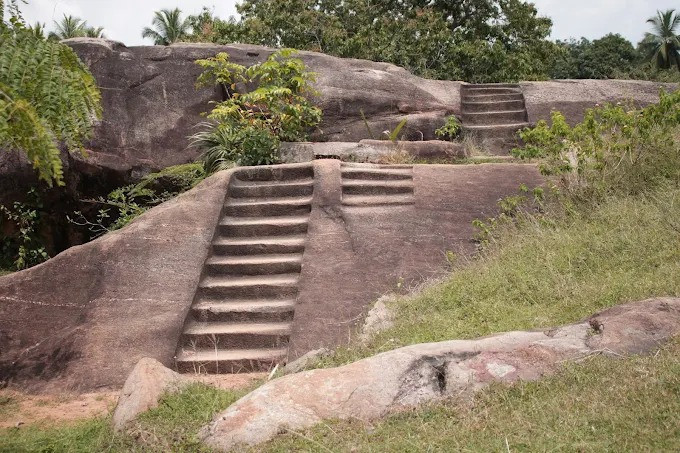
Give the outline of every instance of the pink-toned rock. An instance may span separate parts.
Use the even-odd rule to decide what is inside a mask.
[[[562,361],[575,359],[596,353],[623,355],[649,352],[673,336],[680,334],[680,299],[665,298],[648,300],[620,306],[603,312],[584,322],[544,331],[511,332],[475,340],[459,340],[409,346],[368,358],[339,368],[314,370],[283,377],[266,384],[243,398],[215,418],[211,424],[202,430],[201,436],[209,446],[221,450],[230,450],[242,444],[253,445],[270,439],[282,431],[304,429],[326,419],[351,419],[368,420],[427,402],[476,391],[495,381],[512,382],[519,380],[533,380],[555,372]]]
[[[149,358],[144,358],[139,361],[130,374],[125,383],[113,415],[113,421],[114,429],[118,431],[123,429],[127,423],[133,420],[141,413],[158,406],[161,397],[167,392],[176,392],[191,381],[187,378],[167,368],[157,360]]]

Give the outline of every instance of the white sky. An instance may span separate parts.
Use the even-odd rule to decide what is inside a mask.
[[[48,31],[53,28],[52,22],[61,18],[66,13],[85,19],[92,26],[104,26],[107,37],[121,41],[128,45],[152,44],[141,38],[141,30],[150,24],[155,10],[178,7],[187,15],[199,12],[202,6],[214,7],[214,13],[223,18],[236,14],[234,0],[28,0],[28,5],[24,5],[22,9],[25,19],[30,23],[38,21],[47,23]],[[552,38],[559,39],[583,36],[590,39],[598,38],[610,32],[621,34],[636,44],[648,28],[645,20],[656,13],[657,9],[677,8],[680,12],[680,2],[676,0],[533,0],[541,14],[551,17],[554,23]]]

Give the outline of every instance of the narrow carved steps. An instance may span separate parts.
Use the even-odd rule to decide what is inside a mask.
[[[223,209],[195,296],[179,342],[176,357],[177,369],[182,372],[225,373],[268,370],[286,358],[297,296],[313,192],[313,167],[309,166],[249,168],[241,169],[233,175]]]
[[[352,164],[346,163],[341,166],[342,178],[342,203],[346,206],[361,207],[406,206],[415,204],[413,177],[412,167],[402,166],[381,166],[365,164]]]
[[[511,149],[519,144],[517,132],[522,129],[529,126],[524,96],[520,86],[515,84],[479,84],[475,85],[463,85],[461,89],[462,117],[463,130],[469,135],[479,140],[485,149],[493,154],[507,154]]]

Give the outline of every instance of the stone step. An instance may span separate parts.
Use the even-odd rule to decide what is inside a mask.
[[[480,125],[476,126],[472,125],[465,125],[463,128],[464,133],[469,134],[479,139],[495,138],[514,138],[519,130],[520,130],[531,125],[528,123],[516,123],[512,124],[486,125]]]
[[[201,322],[191,321],[185,327],[182,340],[182,348],[201,349],[208,348],[227,349],[279,348],[288,344],[291,331],[291,324],[287,322],[254,323],[250,322],[240,323],[218,322]]]
[[[341,170],[349,169],[354,168],[362,169],[381,170],[413,170],[413,165],[397,164],[378,164],[368,163],[346,162],[341,163]]]
[[[257,298],[287,298],[296,297],[299,278],[299,273],[293,273],[291,274],[280,274],[261,276],[204,276],[199,285],[197,293],[200,300],[215,300]]]
[[[312,197],[280,197],[272,199],[252,198],[229,198],[225,204],[224,211],[225,215],[232,216],[246,216],[250,217],[263,216],[290,215],[302,215],[309,214],[311,210]]]
[[[309,178],[314,178],[314,172],[313,165],[307,165],[291,167],[271,166],[260,166],[242,167],[237,170],[234,176],[234,183],[249,181],[268,181],[273,182]]]
[[[488,94],[466,95],[462,97],[462,103],[479,102],[492,102],[515,101],[524,101],[524,97],[522,93],[515,93],[511,94]]]
[[[379,168],[345,167],[347,168],[342,168],[342,178],[345,179],[372,180],[412,180],[413,176],[412,169],[405,169],[401,168],[397,169]]]
[[[510,88],[521,89],[520,85],[515,83],[483,83],[479,84],[465,84],[461,85],[461,90],[467,90],[473,88]]]
[[[509,111],[498,111],[478,113],[463,113],[463,125],[488,125],[509,124],[524,123],[528,120],[526,110]]]
[[[296,235],[261,237],[233,238],[225,238],[219,237],[214,240],[212,244],[212,253],[215,255],[237,255],[239,256],[253,254],[274,254],[303,253],[305,246],[306,237],[304,234]]]
[[[481,95],[489,95],[512,94],[521,94],[521,90],[517,87],[472,87],[464,89],[462,93],[464,97],[470,96]]]
[[[510,101],[490,102],[462,102],[462,109],[463,113],[476,113],[487,112],[502,111],[521,110],[525,110],[525,104],[524,100],[508,100]]]
[[[302,254],[297,253],[295,254],[273,254],[230,256],[212,256],[206,262],[205,266],[207,275],[261,275],[274,274],[297,273],[301,272],[302,260]]]
[[[185,349],[180,349],[177,355],[176,364],[179,372],[188,373],[212,374],[263,371],[269,371],[287,358],[287,348],[256,349],[242,349],[220,350],[206,348],[193,350]]]
[[[203,301],[195,303],[191,309],[194,320],[201,322],[277,322],[292,321],[296,302],[294,298],[287,299],[244,299],[230,300],[225,302],[217,301]]]
[[[244,237],[263,236],[276,236],[306,233],[308,228],[308,222],[309,216],[304,215],[302,216],[282,216],[260,217],[241,217],[227,216],[222,219],[218,226],[218,231],[221,236],[233,237],[238,236]]]
[[[408,206],[416,204],[413,194],[396,194],[394,195],[343,195],[342,200],[342,204],[346,206],[361,207],[399,206]]]
[[[399,194],[404,194],[413,193],[414,188],[412,180],[394,181],[359,180],[344,180],[342,183],[342,189],[343,195],[366,195]]]
[[[234,180],[229,187],[229,195],[234,198],[263,197],[279,197],[302,196],[308,196],[312,195],[314,186],[312,177],[307,179],[300,179],[280,181],[245,181]]]

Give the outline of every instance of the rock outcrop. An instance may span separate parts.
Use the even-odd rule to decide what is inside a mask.
[[[222,297],[210,304],[194,309],[200,332],[207,320],[222,319],[227,327],[259,319],[267,323],[282,314],[291,319],[279,348],[291,361],[312,350],[344,344],[374,300],[398,286],[409,287],[447,272],[446,250],[465,256],[474,252],[472,220],[497,214],[497,200],[515,193],[522,182],[533,187],[543,182],[534,166],[517,164],[382,166],[340,163],[336,160],[317,160],[313,164],[242,168],[218,173],[188,192],[145,213],[128,226],[85,245],[71,248],[39,266],[0,278],[0,381],[32,391],[65,390],[83,391],[121,386],[139,359],[149,357],[174,370],[177,344],[195,298],[204,266],[232,271],[215,285],[215,294],[222,295],[245,283],[260,291],[288,290],[292,281],[299,291],[284,304],[279,300],[240,304],[241,314],[216,306],[229,300]],[[238,263],[244,255],[206,262],[216,230],[226,235],[226,240],[212,245],[232,253],[244,248],[266,251],[266,244],[275,246],[273,255],[303,246],[304,254],[276,263]],[[271,192],[271,184],[263,178],[231,178],[237,171],[252,175],[260,172],[285,173],[284,169],[306,167],[303,184],[284,184],[284,192]],[[252,218],[227,218],[220,226],[217,221],[238,212],[259,216],[269,227],[292,237],[261,243],[265,230]],[[254,274],[287,282],[265,285],[262,278],[239,277],[235,274]],[[290,199],[291,191],[305,190],[303,206]],[[241,335],[257,335],[253,329],[236,332],[240,339],[231,346],[242,347]],[[290,202],[294,213],[304,211],[305,222],[290,216]],[[258,193],[276,198],[265,201],[249,198]],[[278,294],[254,293],[257,300]]]
[[[0,381],[32,390],[89,390],[121,386],[130,371],[141,358],[151,357],[167,365],[172,365],[176,345],[186,314],[191,303],[223,203],[232,171],[225,171],[211,177],[192,190],[149,211],[121,230],[110,233],[88,244],[71,248],[45,263],[24,271],[0,277]]]
[[[125,382],[112,418],[114,429],[119,431],[125,428],[126,424],[133,420],[140,414],[150,409],[157,407],[162,396],[166,393],[172,393],[178,391],[191,382],[188,378],[165,367],[155,359],[142,358],[135,366]]]
[[[253,445],[270,439],[280,432],[304,429],[327,419],[348,419],[371,420],[391,413],[449,397],[472,394],[492,382],[513,382],[519,380],[533,380],[555,373],[562,362],[596,354],[620,356],[651,352],[673,336],[680,334],[680,299],[665,298],[649,300],[620,306],[604,311],[581,323],[542,331],[512,332],[474,340],[460,340],[410,346],[380,354],[339,368],[313,370],[283,377],[267,383],[243,398],[219,415],[202,432],[203,439],[210,447],[220,450],[231,450],[242,444]]]

